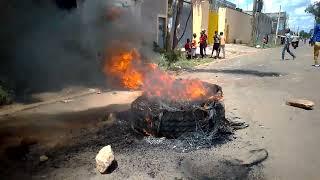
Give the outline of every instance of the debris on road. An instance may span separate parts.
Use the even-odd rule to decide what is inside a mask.
[[[108,113],[106,116],[105,121],[109,121],[114,122],[116,119],[116,114],[114,113]]]
[[[157,138],[156,138],[152,136],[148,136],[143,139],[148,143],[152,145],[158,145],[163,143],[166,139],[165,137]]]
[[[73,101],[72,99],[64,99],[66,100],[62,100],[61,102],[65,103],[69,103]]]
[[[91,93],[97,92],[96,91],[96,89],[94,89],[90,88],[89,91]]]
[[[308,110],[313,110],[313,109],[315,105],[315,103],[309,100],[301,99],[290,99],[292,100],[288,100],[286,104],[290,106],[296,107]]]
[[[91,93],[101,94],[102,93],[100,89],[96,89],[90,88],[89,91]]]
[[[42,155],[42,157],[41,155],[39,159],[41,163],[42,162],[49,160],[47,159],[49,159],[46,155]]]
[[[109,167],[113,162],[115,160],[113,152],[110,145],[109,145],[102,148],[97,155],[95,159],[96,159],[96,167],[97,169],[101,174],[106,173],[106,172]]]
[[[230,121],[229,119],[230,126],[235,130],[239,130],[244,129],[249,127],[249,124],[246,123],[241,121]]]

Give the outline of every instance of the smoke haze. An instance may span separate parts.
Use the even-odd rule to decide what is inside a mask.
[[[80,86],[104,86],[105,82],[105,77],[102,72],[102,63],[104,56],[107,56],[105,49],[111,46],[113,41],[124,41],[138,48],[146,48],[142,45],[148,41],[148,31],[146,25],[142,26],[135,14],[130,8],[114,8],[116,0],[112,1],[100,0],[88,0],[78,4],[77,8],[70,10],[63,10],[51,1],[44,1],[26,0],[22,1],[14,0],[9,1],[3,1],[1,6],[2,14],[1,20],[4,27],[0,29],[1,49],[1,64],[4,64],[7,68],[2,69],[1,73],[9,77],[9,79],[15,82],[17,89],[29,89],[34,92],[45,91],[55,91],[67,86],[75,85]]]

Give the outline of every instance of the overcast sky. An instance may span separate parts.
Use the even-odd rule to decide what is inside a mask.
[[[282,8],[282,11],[286,11],[289,15],[289,25],[292,30],[294,29],[297,30],[298,28],[309,31],[309,30],[313,28],[314,24],[314,17],[309,14],[305,13],[305,11],[304,11],[308,5],[315,2],[316,1],[320,1],[320,0],[264,0],[264,7],[263,12],[278,12],[281,4]],[[253,0],[229,0],[244,10],[252,10],[253,4]]]

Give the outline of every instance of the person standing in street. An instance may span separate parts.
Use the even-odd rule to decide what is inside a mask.
[[[299,35],[298,37],[296,33],[294,33],[292,39],[292,46],[295,50],[299,45]]]
[[[197,39],[196,41],[197,36],[195,32],[193,35],[193,39],[191,45],[192,43],[192,48],[191,46],[192,50],[192,58],[197,58],[196,55],[197,43]]]
[[[224,32],[220,32],[220,44],[219,55],[222,50],[223,57],[221,58],[225,59],[225,48],[226,40],[223,33]]]
[[[207,37],[206,31],[204,28],[202,31],[204,35],[205,42],[204,53],[205,57],[207,55],[206,50],[208,44],[207,39],[208,41],[208,35]]]
[[[204,30],[203,32],[202,30],[200,37],[200,42],[199,40],[200,48],[200,52],[201,58],[204,58],[205,54],[203,54],[207,51],[205,51],[206,45],[207,37]]]
[[[192,57],[192,47],[190,39],[187,39],[187,41],[184,47],[185,47],[185,50],[187,59],[191,59]]]
[[[320,49],[320,25],[319,21],[320,19],[317,19],[317,23],[314,29],[313,37],[312,37],[310,41],[311,41],[311,45],[315,46],[314,47],[314,65],[312,66],[319,67],[320,67],[319,63],[318,62],[319,53]]]
[[[220,42],[220,37],[217,30],[216,32],[215,30],[215,34],[213,38],[214,42],[213,49],[212,48],[211,58],[213,58],[213,54],[215,50],[216,52],[216,56],[214,56],[215,60],[217,58],[219,58],[219,54]]]
[[[284,37],[284,46],[282,52],[282,60],[285,60],[285,53],[286,51],[293,57],[293,61],[296,57],[290,50],[290,46],[292,39],[292,37],[290,33],[290,29],[286,29],[286,33]]]

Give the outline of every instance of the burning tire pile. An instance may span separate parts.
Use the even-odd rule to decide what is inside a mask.
[[[225,118],[225,112],[223,103],[220,99],[222,98],[222,89],[217,85],[205,84],[212,92],[213,96],[207,99],[191,101],[171,101],[167,99],[155,97],[151,97],[151,98],[144,94],[134,101],[131,106],[131,110],[134,116],[132,123],[132,127],[137,131],[145,134],[146,135],[151,135],[159,137],[177,138],[183,135],[183,134],[200,131],[207,132],[214,132],[216,133],[223,128],[227,128],[228,124]]]
[[[134,117],[131,125],[134,130],[145,135],[150,135],[158,137],[177,138],[187,133],[197,132],[201,132],[205,134],[216,134],[220,132],[233,132],[230,123],[226,119],[224,105],[222,101],[223,95],[221,86],[211,84],[195,79],[177,79],[173,76],[162,70],[157,65],[150,63],[149,59],[143,59],[138,50],[124,43],[115,43],[115,48],[109,50],[107,54],[110,55],[106,58],[103,70],[106,76],[110,77],[117,86],[132,90],[140,90],[144,93],[131,104],[131,111]]]

